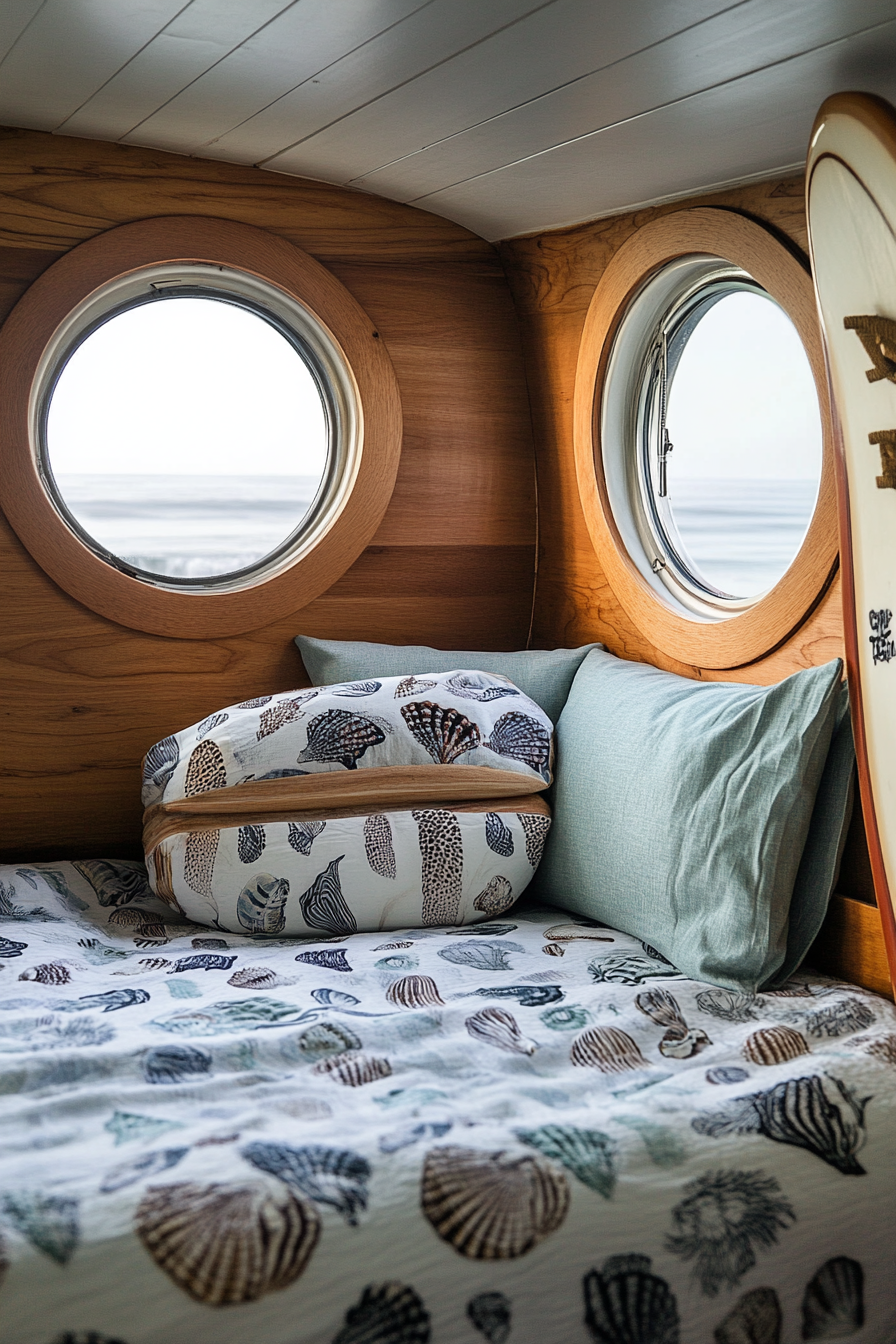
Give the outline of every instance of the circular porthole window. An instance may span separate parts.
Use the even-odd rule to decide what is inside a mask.
[[[643,283],[625,309],[611,348],[601,408],[603,464],[610,508],[630,555],[645,576],[694,617],[717,621],[751,608],[780,581],[799,552],[814,514],[822,468],[822,425],[813,371],[800,336],[784,308],[746,271],[717,256],[691,255],[671,260]]]
[[[215,592],[255,584],[293,562],[317,542],[352,475],[357,453],[357,416],[352,378],[330,336],[301,304],[255,277],[224,267],[170,264],[148,268],[105,285],[72,312],[47,349],[34,393],[35,437],[43,485],[64,521],[99,558],[134,578],[159,587]]]

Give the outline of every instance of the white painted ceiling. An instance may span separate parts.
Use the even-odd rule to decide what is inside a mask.
[[[430,209],[493,239],[546,229],[801,166],[815,110],[826,95],[846,87],[876,92],[896,102],[896,0],[480,0],[0,0],[0,123],[220,159],[343,184]]]

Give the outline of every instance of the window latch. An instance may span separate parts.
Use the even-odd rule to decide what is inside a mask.
[[[658,478],[657,487],[657,495],[664,499],[667,495],[667,457],[674,450],[666,424],[667,402],[667,372],[668,362],[666,333],[663,331],[660,348],[660,421],[657,451]]]

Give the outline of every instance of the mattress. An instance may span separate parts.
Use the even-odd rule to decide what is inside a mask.
[[[152,897],[140,864],[86,862],[0,868],[0,1341],[4,1344],[477,1344],[787,1344],[802,1339],[856,1338],[857,1344],[891,1344],[896,1337],[892,1234],[896,1164],[896,1014],[887,1000],[807,971],[773,994],[738,994],[689,981],[639,941],[556,910],[518,904],[506,917],[473,928],[413,930],[306,941],[222,934],[187,923]]]

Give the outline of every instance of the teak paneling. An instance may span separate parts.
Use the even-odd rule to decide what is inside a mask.
[[[327,592],[295,615],[241,636],[186,641],[140,634],[89,612],[45,577],[0,515],[0,731],[4,745],[0,775],[0,847],[7,858],[140,852],[139,759],[151,742],[229,702],[308,683],[291,638],[296,634],[499,649],[527,645],[534,580],[535,498],[531,423],[517,321],[502,266],[493,247],[460,227],[411,207],[328,185],[129,147],[14,130],[0,132],[0,322],[40,272],[76,244],[120,223],[167,215],[211,216],[257,225],[304,248],[338,277],[375,321],[396,369],[404,414],[403,452],[394,496],[373,544]]]

